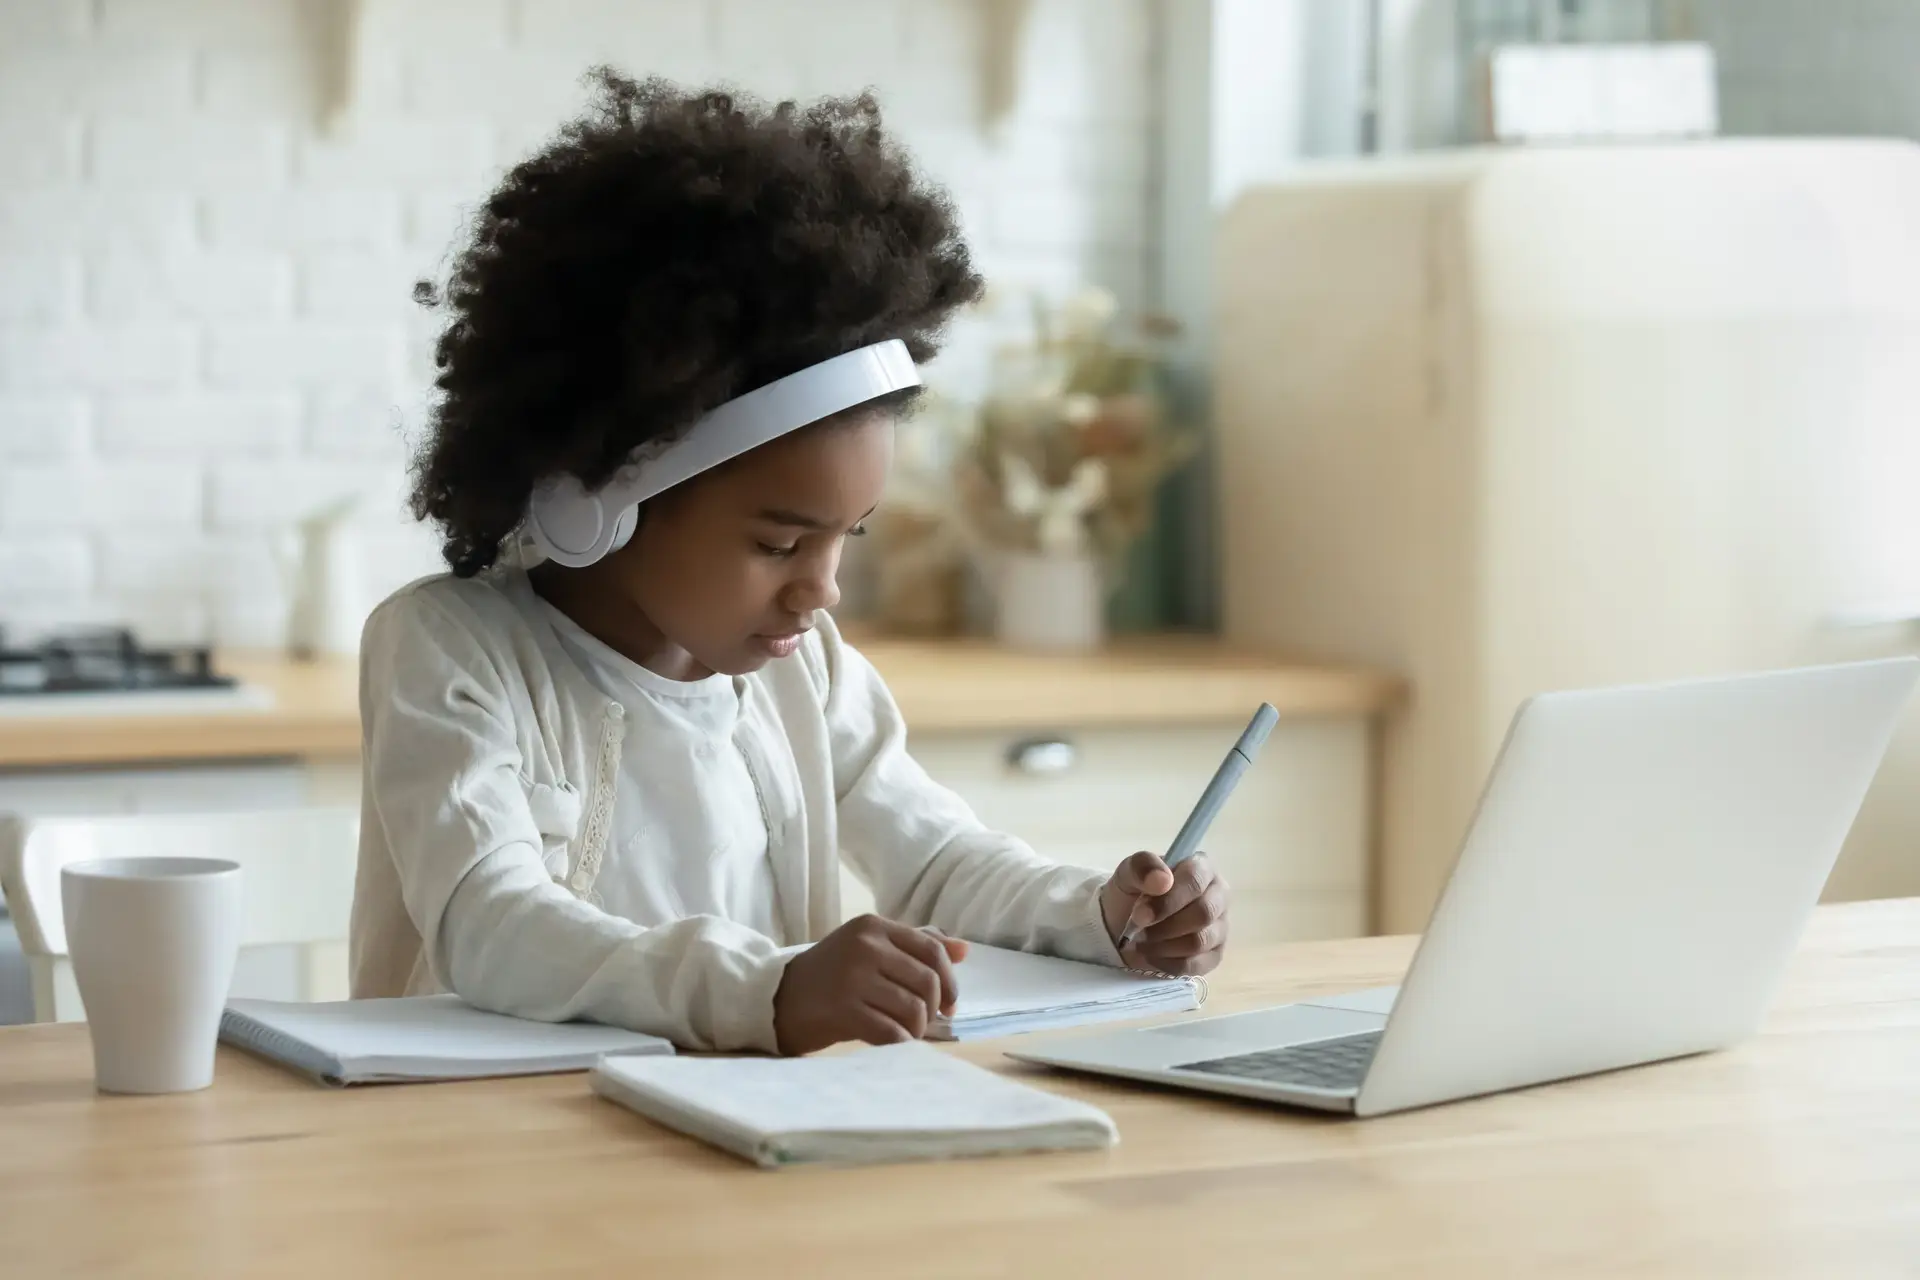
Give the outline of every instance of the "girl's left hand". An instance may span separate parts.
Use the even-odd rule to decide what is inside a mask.
[[[1120,955],[1128,967],[1179,975],[1206,974],[1218,966],[1226,943],[1229,887],[1204,854],[1195,854],[1171,870],[1157,854],[1141,851],[1124,860],[1100,892],[1103,920],[1116,946],[1130,918],[1136,925],[1135,937]]]

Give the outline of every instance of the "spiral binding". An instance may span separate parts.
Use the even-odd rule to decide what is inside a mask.
[[[1172,980],[1186,982],[1197,991],[1199,1004],[1204,1006],[1209,998],[1210,991],[1205,978],[1199,975],[1178,975],[1127,965],[1127,972],[1163,980]]]
[[[288,1067],[329,1085],[340,1086],[346,1084],[344,1064],[314,1046],[237,1010],[223,1010],[221,1028],[222,1038],[236,1047]]]

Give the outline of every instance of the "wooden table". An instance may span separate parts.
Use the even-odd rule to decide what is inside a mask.
[[[1920,1274],[1920,901],[1822,908],[1764,1034],[1736,1051],[1362,1123],[1031,1072],[1028,1078],[1108,1107],[1124,1134],[1115,1151],[865,1169],[759,1172],[589,1096],[582,1077],[326,1092],[240,1056],[224,1059],[213,1091],[165,1099],[103,1099],[91,1092],[85,1030],[73,1026],[0,1031],[0,1271],[10,1276],[703,1276],[1372,1276],[1911,1277]],[[1215,1012],[1396,978],[1412,951],[1404,938],[1248,950],[1231,958],[1215,986]],[[1011,1070],[991,1046],[971,1046],[966,1055]]]

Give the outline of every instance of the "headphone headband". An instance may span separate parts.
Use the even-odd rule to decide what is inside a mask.
[[[642,445],[613,479],[597,491],[588,492],[575,476],[563,475],[542,482],[531,497],[526,526],[536,546],[548,558],[572,568],[591,564],[627,543],[636,525],[638,505],[662,492],[772,440],[827,417],[891,393],[922,384],[904,341],[891,339],[826,360],[741,395],[713,409],[670,443]]]

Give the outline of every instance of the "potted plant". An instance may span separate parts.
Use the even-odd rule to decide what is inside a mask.
[[[1131,341],[1118,336],[1114,298],[1103,290],[1087,290],[1056,306],[1032,299],[1032,337],[996,351],[992,381],[952,467],[956,511],[963,537],[982,563],[996,602],[996,634],[1005,644],[1068,650],[1092,647],[1105,639],[1106,606],[1133,545],[1152,525],[1159,485],[1192,451],[1191,436],[1172,427],[1160,385],[1165,362],[1157,345],[1174,330],[1168,322],[1151,319],[1138,323]]]

